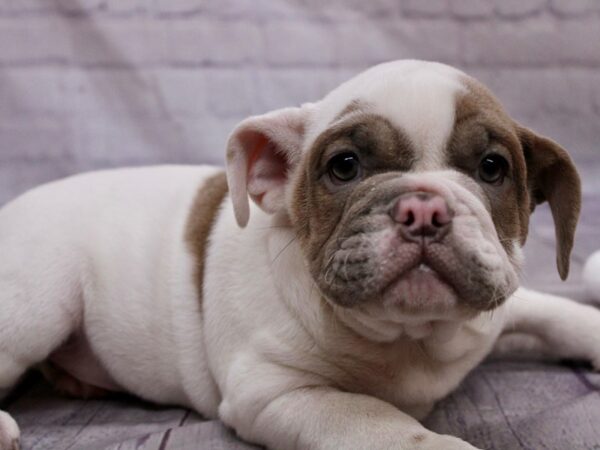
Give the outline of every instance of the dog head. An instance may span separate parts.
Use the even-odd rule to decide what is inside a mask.
[[[293,226],[312,277],[326,299],[338,308],[358,310],[383,319],[395,315],[437,318],[490,310],[499,305],[517,289],[522,247],[527,237],[529,217],[536,205],[548,200],[556,226],[558,271],[563,280],[568,276],[570,254],[580,207],[580,179],[567,153],[558,144],[514,122],[486,88],[460,71],[442,64],[418,61],[398,61],[375,66],[340,86],[318,102],[245,119],[234,131],[227,146],[228,181],[238,223],[245,227],[249,217],[248,195],[266,212],[286,215]]]

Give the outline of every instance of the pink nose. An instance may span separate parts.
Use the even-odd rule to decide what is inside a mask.
[[[401,230],[404,237],[410,240],[419,240],[423,237],[428,237],[434,239],[438,239],[444,236],[449,228],[453,218],[453,212],[448,206],[445,200],[440,195],[424,192],[411,192],[401,196],[392,208],[390,214],[393,220],[400,225]]]

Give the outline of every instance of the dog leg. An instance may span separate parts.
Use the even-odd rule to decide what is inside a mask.
[[[219,417],[242,437],[271,449],[303,449],[326,450],[333,449],[360,450],[364,449],[381,450],[385,449],[412,450],[476,450],[473,446],[458,438],[429,431],[415,419],[389,403],[370,396],[340,391],[329,386],[315,384],[315,379],[308,380],[305,373],[297,374],[278,366],[256,363],[250,372],[244,371],[240,377],[232,377],[227,381],[232,383],[232,390],[225,389],[223,400],[219,408]]]
[[[0,350],[0,400],[10,393],[10,391],[29,366],[25,363],[19,362],[18,358],[7,352]],[[20,431],[16,422],[7,412],[0,410],[0,450],[20,450]],[[25,345],[19,349],[26,352]],[[35,336],[35,330],[31,333]],[[0,332],[0,337],[2,336],[2,332]]]
[[[506,321],[502,336],[498,342],[498,346],[501,353],[525,351],[553,359],[579,359],[591,362],[596,370],[600,370],[600,310],[593,307],[563,298],[521,288],[506,303]]]
[[[8,394],[28,368],[45,360],[54,349],[67,339],[73,327],[71,322],[63,316],[62,311],[54,311],[52,307],[47,308],[45,313],[27,311],[30,306],[23,306],[18,319],[7,313],[4,306],[11,301],[3,298],[0,291],[0,396]]]
[[[55,281],[51,274],[35,270],[32,264],[22,265],[7,258],[0,261],[0,399],[8,394],[28,368],[43,361],[69,336],[79,320],[81,304],[78,285],[62,273],[62,277]],[[19,430],[14,420],[6,413],[0,411],[0,450],[12,450],[18,448]],[[16,253],[10,246],[0,243],[3,254]]]

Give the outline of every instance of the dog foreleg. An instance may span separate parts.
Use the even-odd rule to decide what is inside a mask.
[[[235,386],[235,390],[225,393],[219,409],[219,417],[238,432],[240,436],[252,442],[260,443],[270,449],[311,449],[316,450],[351,449],[446,450],[475,450],[470,444],[456,437],[437,434],[424,428],[417,420],[387,402],[365,395],[340,391],[332,387],[312,383],[302,379],[303,374],[297,374],[297,378],[286,369],[275,366],[265,367],[254,363],[253,373],[244,372],[241,379],[229,379]],[[289,374],[281,377],[283,371]]]
[[[600,310],[592,306],[579,303],[565,298],[521,288],[506,302],[506,320],[503,333],[497,344],[497,349],[502,353],[525,351],[536,356],[542,356],[554,359],[579,359],[589,361],[596,370],[600,370]]]

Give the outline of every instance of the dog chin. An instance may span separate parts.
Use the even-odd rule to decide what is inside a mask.
[[[421,264],[403,274],[392,282],[383,292],[383,304],[386,309],[399,309],[408,313],[419,313],[430,312],[441,313],[456,308],[458,303],[458,295],[452,286],[441,278],[438,273],[425,264]]]

